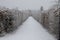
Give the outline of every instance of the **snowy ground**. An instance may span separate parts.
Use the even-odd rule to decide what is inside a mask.
[[[6,37],[1,37],[0,40],[56,40],[53,36],[48,33],[42,26],[42,25],[37,22],[34,18],[30,17],[19,27],[19,28],[16,32],[16,33],[5,36]]]

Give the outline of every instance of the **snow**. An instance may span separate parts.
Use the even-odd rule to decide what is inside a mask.
[[[43,28],[41,24],[36,21],[33,17],[29,17],[18,29],[16,32],[16,33],[11,34],[4,37],[1,37],[0,40],[57,40]]]

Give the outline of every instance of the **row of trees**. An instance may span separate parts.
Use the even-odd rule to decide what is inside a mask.
[[[32,13],[32,15],[39,23],[43,25],[43,27],[47,29],[49,33],[50,33],[55,37],[58,39],[59,39],[59,24],[60,12],[60,7],[59,7],[56,5],[53,6],[53,7],[47,10],[36,12],[38,13]]]
[[[47,30],[48,28],[48,31],[56,37],[59,38],[59,18],[60,14],[59,16],[60,12],[60,8],[58,8],[54,6],[54,7],[45,12],[42,12],[41,17],[41,23]]]
[[[51,6],[51,8],[47,10],[43,10],[43,7],[41,7],[41,10],[35,14],[33,13],[32,13],[34,18],[40,23],[44,26],[44,28],[48,29],[48,33],[49,32],[58,39],[59,39],[59,24],[60,20],[59,22],[60,14],[60,0],[58,0],[58,2],[55,6],[54,4],[52,8]]]
[[[27,12],[23,12],[16,9],[12,9],[6,8],[4,10],[3,6],[1,10],[0,8],[0,36],[4,36],[5,34],[14,32],[22,23],[23,22],[28,18],[30,14]]]

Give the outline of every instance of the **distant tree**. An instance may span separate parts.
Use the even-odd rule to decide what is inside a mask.
[[[60,0],[57,1],[60,3]]]
[[[40,11],[43,11],[43,6],[41,6]]]
[[[60,6],[60,0],[55,1],[56,4],[54,5],[57,5],[58,9]]]
[[[60,8],[60,0],[58,0],[58,4]]]

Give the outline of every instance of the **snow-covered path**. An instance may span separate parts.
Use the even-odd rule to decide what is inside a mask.
[[[0,40],[56,40],[53,36],[48,33],[42,26],[42,25],[37,22],[34,18],[30,17],[19,27],[19,29],[15,32],[17,33],[11,34],[11,35],[0,38]]]

